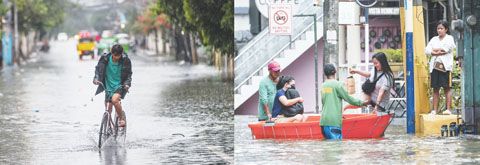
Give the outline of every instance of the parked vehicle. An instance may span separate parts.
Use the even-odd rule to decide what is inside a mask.
[[[57,40],[61,41],[65,41],[68,40],[68,35],[67,34],[62,32],[63,33],[59,33],[57,36]]]
[[[128,53],[130,49],[130,38],[128,34],[124,33],[118,33],[120,34],[116,34],[115,37],[116,37],[118,41],[118,45],[119,43],[123,48],[125,50],[123,51]]]
[[[95,56],[94,57],[95,44],[94,40],[90,34],[89,32],[85,32],[83,31],[79,33],[79,37],[77,45],[77,53],[79,57],[80,61],[82,58],[82,56],[89,55],[90,55],[93,60]]]
[[[97,45],[97,55],[101,55],[101,54],[109,52],[110,48],[115,44],[117,43],[117,38],[113,37],[102,37]]]

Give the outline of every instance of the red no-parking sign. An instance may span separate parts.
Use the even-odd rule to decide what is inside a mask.
[[[281,35],[291,35],[292,33],[292,17],[293,19],[292,12],[292,6],[290,5],[270,5],[269,12],[269,28],[270,34]]]

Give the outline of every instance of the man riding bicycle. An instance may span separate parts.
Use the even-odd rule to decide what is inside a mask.
[[[95,95],[99,94],[105,90],[105,105],[110,114],[112,110],[112,106],[114,106],[116,111],[119,118],[119,127],[123,127],[126,125],[125,118],[122,114],[122,107],[120,102],[125,96],[129,89],[131,85],[132,77],[131,62],[127,55],[125,54],[121,45],[116,44],[111,47],[111,52],[107,54],[103,54],[100,58],[95,68],[95,76],[92,82],[96,85],[103,84],[103,85],[98,86]]]

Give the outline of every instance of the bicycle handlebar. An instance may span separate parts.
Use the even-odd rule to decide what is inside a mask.
[[[97,85],[101,85],[104,89],[105,91],[106,89],[106,88],[104,84],[101,82],[99,80]],[[120,85],[120,87],[124,89],[126,85]],[[127,93],[129,93],[129,90],[127,90]],[[118,88],[117,87],[117,89],[118,89]]]

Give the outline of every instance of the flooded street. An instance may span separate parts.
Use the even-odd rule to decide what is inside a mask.
[[[39,54],[31,59],[29,63],[23,66],[14,68],[5,68],[0,73],[0,144],[0,164],[188,164],[233,163],[233,108],[232,82],[222,82],[214,68],[205,65],[189,66],[181,66],[164,58],[151,57],[131,54],[133,78],[131,90],[121,103],[126,113],[128,126],[125,144],[110,141],[103,148],[98,149],[98,132],[104,109],[104,93],[93,96],[97,87],[91,83],[97,61],[85,56],[81,62],[76,54],[75,41],[71,40],[63,42],[53,42],[49,53]]]
[[[477,151],[480,150],[480,140],[468,139],[464,137],[425,137],[409,135],[405,133],[406,128],[400,124],[391,125],[386,129],[385,137],[381,139],[351,140],[335,141],[313,140],[253,140],[248,126],[248,122],[255,122],[257,117],[253,116],[237,115],[235,118],[235,164],[341,164],[425,164],[452,164],[471,163],[476,164],[480,163],[480,156]]]

